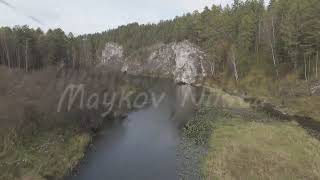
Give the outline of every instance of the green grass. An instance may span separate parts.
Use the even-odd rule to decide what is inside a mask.
[[[227,121],[220,121],[215,127],[214,131],[209,139],[209,152],[204,162],[203,169],[205,176],[208,179],[286,179],[320,179],[320,142],[307,134],[305,130],[293,123],[286,123],[276,122],[268,123],[250,122],[240,119],[233,118]]]
[[[183,130],[183,132],[189,139],[193,140],[196,144],[201,145],[207,145],[209,141],[209,139],[217,124],[217,122],[223,121],[226,117],[231,117],[230,113],[224,112],[216,108],[204,106],[201,106],[201,107],[198,111],[195,117],[188,121]]]
[[[0,178],[4,180],[21,179],[31,179],[33,180],[51,178],[56,179],[60,179],[80,161],[84,156],[85,149],[91,140],[91,136],[86,133],[77,133],[71,130],[63,129],[65,130],[59,129],[55,130],[51,130],[46,132],[42,132],[36,135],[24,138],[24,140],[11,148],[12,150],[7,152],[1,159],[0,170],[1,171]]]

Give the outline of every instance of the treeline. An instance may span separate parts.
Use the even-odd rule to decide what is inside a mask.
[[[77,68],[98,63],[103,49],[106,42],[117,42],[123,46],[127,55],[138,54],[145,48],[157,43],[166,43],[177,41],[188,40],[200,46],[206,53],[211,64],[212,73],[217,76],[221,74],[232,73],[236,79],[244,77],[247,73],[256,68],[262,69],[271,76],[278,77],[290,73],[295,73],[306,79],[318,77],[318,64],[320,44],[320,0],[271,0],[270,4],[266,7],[263,0],[248,0],[244,1],[234,0],[232,6],[223,7],[214,5],[210,8],[206,7],[201,13],[197,11],[156,24],[143,24],[133,23],[100,33],[79,36],[75,37],[71,34],[67,35],[60,29],[53,30],[43,33],[40,29],[34,30],[27,27],[5,28],[0,28],[1,50],[0,54],[1,64],[5,64],[10,67],[26,67],[32,69],[40,68],[48,64],[56,64],[62,62],[70,67]]]
[[[0,64],[8,66],[10,68],[19,68],[27,70],[25,71],[37,70],[49,65],[65,65],[68,67],[77,68],[94,64],[99,59],[97,51],[98,49],[92,41],[92,39],[87,39],[84,37],[74,37],[72,33],[66,34],[60,29],[49,30],[45,33],[40,29],[33,29],[26,26],[17,26],[13,28],[5,27],[0,28]]]

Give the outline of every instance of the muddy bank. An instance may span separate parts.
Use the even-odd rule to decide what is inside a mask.
[[[223,108],[231,108],[233,113],[237,114],[245,113],[245,111],[249,117],[252,115],[257,113],[247,112],[247,110],[249,107],[256,112],[266,113],[270,117],[277,120],[288,121],[293,121],[297,122],[300,126],[304,128],[311,134],[319,139],[320,139],[320,121],[317,120],[309,116],[301,115],[293,112],[289,109],[277,106],[265,100],[263,100],[257,97],[246,96],[242,96],[238,94],[229,93],[223,90],[218,87],[205,85],[206,84],[199,84],[195,86],[199,87],[203,87],[207,89],[211,92],[219,95],[221,100],[223,101]],[[261,119],[261,115],[259,115],[259,119]]]
[[[256,110],[265,112],[271,116],[281,120],[294,121],[298,122],[301,126],[307,129],[320,133],[320,122],[312,118],[307,116],[303,116],[296,114],[291,113],[284,110],[268,102],[258,99],[260,98],[250,97],[244,97],[246,98],[242,98],[247,102],[250,103],[251,107]]]
[[[203,87],[209,89],[212,93],[212,91],[220,95],[222,99],[226,101],[225,104],[229,107],[233,105],[233,107],[237,108],[236,106],[240,107],[244,107],[245,109],[249,106],[250,107],[254,110],[260,112],[267,113],[269,116],[279,120],[288,121],[294,121],[298,123],[304,128],[309,130],[313,132],[317,132],[317,134],[320,134],[320,121],[317,120],[309,116],[303,115],[298,114],[290,111],[290,109],[277,106],[276,105],[269,102],[258,97],[252,97],[247,95],[243,96],[238,94],[229,93],[226,91],[221,89],[214,86],[207,86],[206,83],[204,84],[199,84],[195,86],[199,87]]]

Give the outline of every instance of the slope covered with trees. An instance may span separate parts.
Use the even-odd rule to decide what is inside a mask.
[[[320,33],[320,2],[316,0],[272,0],[266,8],[263,0],[248,0],[244,1],[234,0],[232,6],[223,7],[214,5],[210,8],[206,7],[202,12],[196,11],[170,20],[162,21],[157,24],[143,24],[133,23],[100,33],[83,35],[75,37],[71,33],[67,35],[60,29],[49,30],[45,33],[39,29],[31,29],[26,26],[10,28],[4,27],[0,29],[0,64],[4,64],[11,68],[23,68],[27,71],[41,68],[50,64],[58,64],[62,62],[69,67],[76,68],[94,65],[100,61],[101,52],[106,42],[117,42],[123,46],[127,55],[142,53],[143,48],[158,43],[166,43],[177,41],[188,40],[200,46],[206,53],[211,63],[212,75],[217,78],[222,74],[239,79],[244,78],[247,73],[260,66],[264,73],[273,78],[282,77],[289,73],[294,73],[307,80],[318,77]]]

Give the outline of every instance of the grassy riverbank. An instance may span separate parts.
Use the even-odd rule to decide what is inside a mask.
[[[8,151],[4,157],[1,157],[1,163],[0,170],[1,172],[0,179],[6,180],[13,179],[33,180],[50,179],[60,179],[77,164],[84,157],[84,153],[91,140],[91,135],[83,132],[77,132],[73,129],[69,128],[61,128],[44,132],[40,132],[34,135],[25,138],[20,142],[11,147],[12,151]]]
[[[319,171],[320,165],[320,142],[307,134],[305,130],[292,123],[281,123],[277,122],[267,123],[249,122],[242,119],[231,119],[218,125],[209,139],[209,152],[204,163],[203,169],[207,179],[319,179],[320,175]]]
[[[320,179],[320,174],[318,170],[320,167],[320,142],[309,134],[306,130],[302,128],[294,122],[284,122],[273,119],[264,114],[254,112],[249,109],[235,110],[226,109],[222,110],[212,107],[208,107],[202,106],[194,119],[189,122],[185,129],[185,135],[199,144],[204,144],[208,147],[207,154],[203,154],[202,169],[203,176],[207,179]]]
[[[80,71],[74,71],[58,70],[54,67],[52,67],[38,71],[27,73],[21,70],[14,69],[10,70],[4,67],[0,67],[0,125],[0,180],[21,180],[56,179],[61,179],[69,171],[76,166],[83,157],[87,147],[91,140],[92,132],[98,130],[104,122],[114,119],[128,111],[126,107],[118,106],[113,108],[109,116],[104,118],[100,115],[108,110],[103,104],[102,99],[98,102],[97,108],[87,108],[90,95],[97,93],[101,98],[104,93],[109,92],[134,91],[135,88],[129,85],[115,73],[114,74],[102,71],[98,69],[84,69]],[[66,88],[72,84],[77,85],[84,84],[84,101],[86,108],[79,107],[80,96],[78,96],[76,101],[70,110],[67,109],[67,102],[63,103],[60,113],[58,110],[58,105],[61,97]],[[119,97],[115,97],[115,104]]]
[[[303,116],[307,116],[312,118],[317,121],[320,121],[320,98],[319,94],[311,94],[311,88],[319,84],[319,80],[313,79],[308,82],[292,74],[286,76],[279,79],[274,79],[266,75],[261,69],[257,68],[256,70],[249,73],[244,77],[235,83],[234,79],[222,78],[223,80],[219,82],[212,80],[207,81],[207,86],[218,86],[222,88],[231,93],[253,97],[269,102],[275,105],[284,111],[293,114],[297,114]]]

